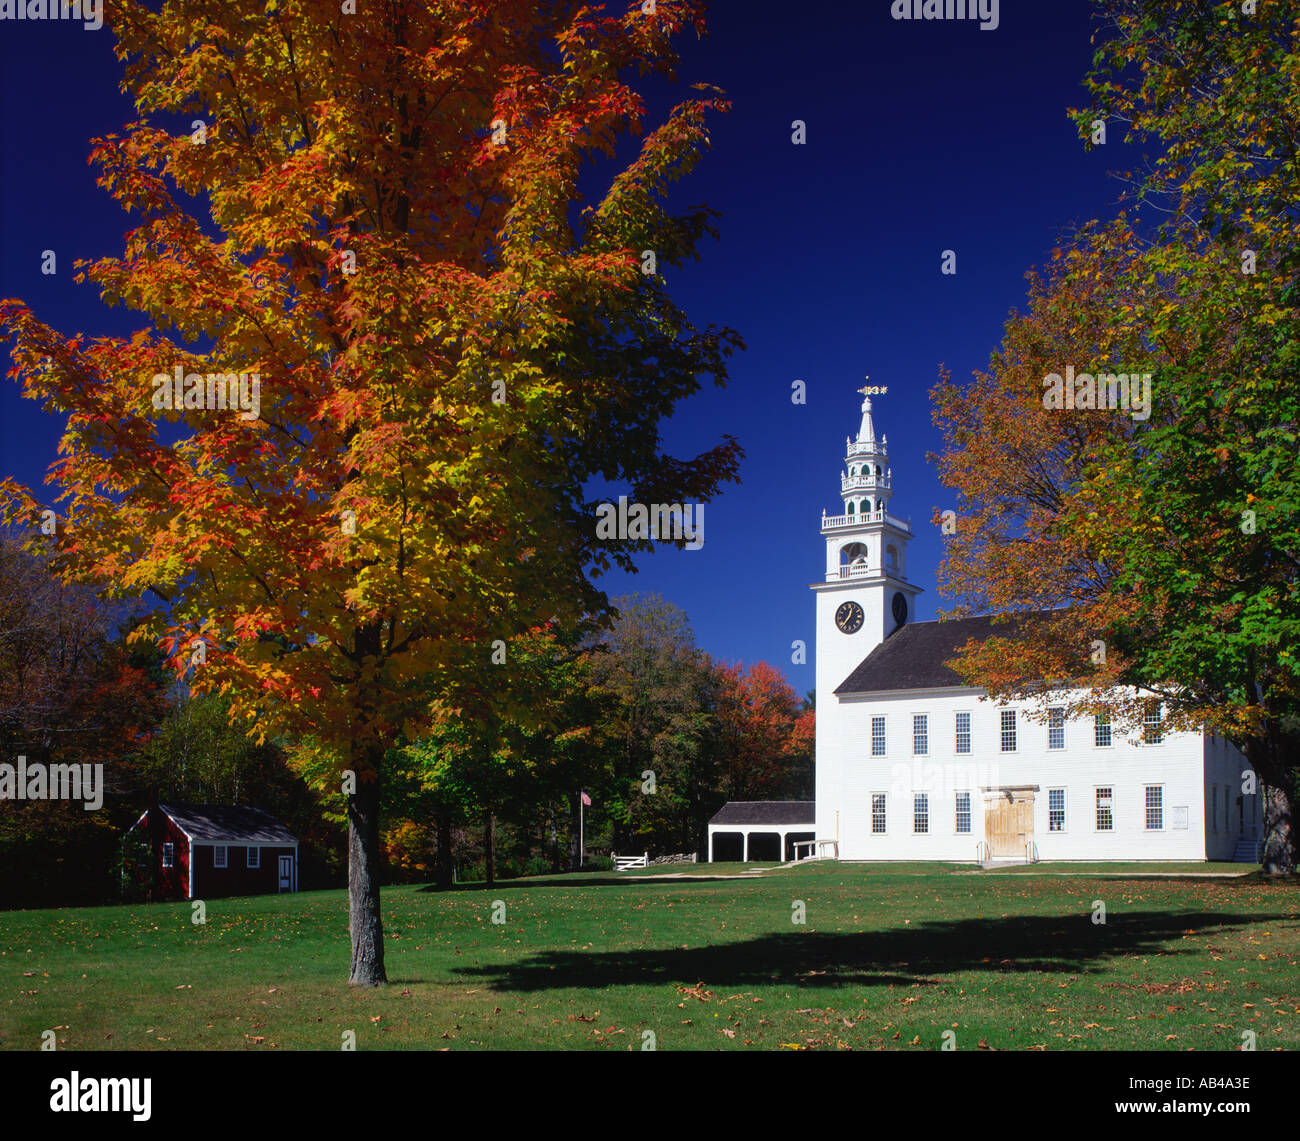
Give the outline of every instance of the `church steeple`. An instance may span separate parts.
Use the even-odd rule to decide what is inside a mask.
[[[888,459],[887,438],[883,435],[877,440],[872,411],[871,394],[885,394],[887,389],[877,386],[868,386],[858,390],[863,396],[861,411],[862,417],[856,441],[846,439],[846,453],[844,463],[847,473],[841,475],[841,491],[844,515],[873,516],[886,511],[892,491],[892,475]]]
[[[828,516],[823,511],[822,532],[827,542],[827,581],[861,577],[885,577],[905,581],[905,550],[911,536],[909,524],[888,514],[892,493],[892,471],[889,460],[887,438],[882,432],[878,437],[874,421],[872,395],[884,395],[887,389],[881,386],[867,386],[858,390],[862,395],[861,420],[856,439],[846,439],[840,479],[842,507],[840,515]]]

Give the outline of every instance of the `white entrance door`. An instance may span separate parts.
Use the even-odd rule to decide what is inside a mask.
[[[292,890],[292,856],[282,855],[279,858],[279,868],[278,879],[280,892],[287,892]]]

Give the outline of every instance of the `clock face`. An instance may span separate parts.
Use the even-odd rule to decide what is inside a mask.
[[[839,630],[846,634],[853,634],[863,627],[864,619],[864,613],[862,607],[856,602],[849,601],[840,605],[835,614],[835,623]]]
[[[900,592],[896,592],[893,597],[892,602],[892,612],[896,622],[900,626],[906,622],[908,614],[907,598]]]

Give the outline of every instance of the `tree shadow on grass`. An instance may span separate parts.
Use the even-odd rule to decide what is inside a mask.
[[[1204,937],[1226,934],[1229,929],[1263,923],[1296,927],[1292,915],[1141,911],[1110,914],[1105,925],[1093,925],[1090,913],[1068,916],[1032,916],[935,921],[865,933],[796,931],[701,947],[614,951],[554,950],[513,963],[454,968],[455,972],[505,990],[522,991],[704,981],[707,985],[731,989],[776,983],[838,987],[942,982],[952,973],[985,970],[1008,974],[1050,973],[1083,974],[1125,955],[1181,956],[1202,948]],[[1203,940],[1186,949],[1164,945],[1192,931]]]
[[[762,875],[691,875],[678,878],[665,878],[654,876],[619,876],[612,874],[580,879],[566,879],[562,877],[499,880],[490,887],[484,882],[457,883],[445,892],[465,892],[490,890],[494,892],[536,889],[549,889],[621,886],[643,882],[665,886],[699,883],[735,883],[764,879]],[[416,890],[422,893],[438,893],[444,890],[430,884]]]

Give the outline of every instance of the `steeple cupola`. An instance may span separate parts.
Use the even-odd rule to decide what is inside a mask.
[[[885,388],[867,386],[859,390],[863,395],[861,410],[862,418],[856,440],[846,440],[845,472],[841,474],[841,494],[843,502],[843,514],[870,517],[886,511],[892,491],[892,475],[888,460],[887,437],[883,435],[877,439],[872,412],[871,393],[885,393]]]
[[[847,439],[840,477],[841,512],[833,516],[823,513],[821,530],[827,544],[827,581],[864,577],[882,577],[905,582],[905,552],[912,535],[909,524],[889,513],[893,488],[887,438],[875,425],[872,397],[886,394],[883,386],[868,386],[857,390],[862,394],[861,419],[856,439]]]

